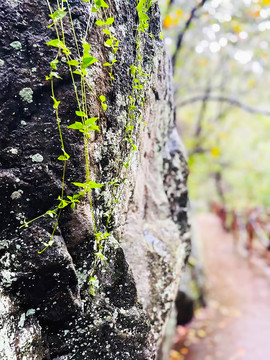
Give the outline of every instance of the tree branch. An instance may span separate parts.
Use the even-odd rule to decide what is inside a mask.
[[[186,106],[195,102],[204,101],[205,101],[226,102],[231,104],[232,105],[240,108],[246,111],[247,112],[255,114],[259,114],[267,116],[270,116],[270,111],[256,108],[254,108],[239,101],[233,98],[225,96],[208,95],[204,94],[205,95],[200,95],[192,97],[183,101],[178,104],[177,105],[177,106],[182,107]]]
[[[177,39],[176,48],[174,55],[172,56],[172,60],[173,70],[175,67],[176,59],[180,51],[185,33],[186,33],[190,26],[192,22],[192,21],[196,15],[197,10],[203,6],[207,0],[201,0],[191,11],[190,15],[187,21],[186,22],[184,27],[182,31],[179,35]]]

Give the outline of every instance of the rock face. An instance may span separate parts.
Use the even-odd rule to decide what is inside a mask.
[[[112,198],[112,185],[91,191],[95,218],[98,231],[109,231],[111,235],[103,242],[105,261],[99,261],[95,272],[98,282],[95,297],[89,290],[88,280],[94,263],[94,226],[88,199],[82,199],[75,209],[65,208],[61,214],[52,245],[40,255],[39,252],[49,240],[56,220],[49,216],[41,217],[26,228],[19,228],[25,219],[33,219],[56,207],[62,184],[62,162],[57,160],[62,151],[51,97],[50,82],[45,80],[57,50],[45,44],[56,36],[52,28],[47,28],[50,19],[46,1],[18,0],[2,0],[0,6],[2,33],[0,59],[1,88],[0,179],[1,222],[0,257],[1,294],[0,299],[0,359],[146,360],[166,357],[166,348],[162,349],[162,343],[178,286],[180,276],[189,248],[189,232],[187,216],[187,171],[183,148],[173,122],[173,95],[170,75],[171,71],[160,37],[160,17],[157,4],[153,4],[148,12],[150,27],[140,40],[143,70],[151,76],[143,92],[146,100],[142,110],[144,126],[137,126],[135,134],[138,151],[134,152],[127,173],[127,184],[120,184],[120,195],[109,228],[105,229],[104,215]],[[109,51],[103,44],[104,38],[101,28],[94,26],[97,14],[92,12],[87,40],[91,45],[91,52],[99,61],[88,72],[89,81],[97,94],[106,96],[108,108],[105,113],[92,91],[87,92],[87,100],[91,116],[99,116],[98,124],[101,131],[89,140],[89,151],[92,181],[109,185],[119,171],[119,162],[128,159],[128,148],[123,141],[128,111],[128,97],[132,91],[132,81],[128,68],[136,62],[136,2],[128,0],[111,0],[107,15],[116,17],[111,29],[120,41],[114,73],[115,80],[111,83],[106,67],[101,65],[108,61]],[[72,182],[85,182],[84,146],[81,133],[66,128],[76,120],[76,102],[64,54],[60,54],[58,70],[62,79],[55,79],[55,97],[61,101],[59,113],[66,152],[71,156],[67,164],[64,194],[71,196],[76,189]],[[91,1],[70,0],[69,4],[79,40],[84,36],[92,6]],[[70,49],[74,50],[76,45],[71,42],[72,28],[67,26],[66,37]],[[51,1],[51,6],[55,11],[56,1]]]

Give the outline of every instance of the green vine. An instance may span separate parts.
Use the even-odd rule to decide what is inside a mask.
[[[94,230],[95,243],[94,248],[94,262],[89,274],[89,290],[95,296],[95,289],[98,283],[95,273],[98,263],[104,259],[103,250],[105,240],[110,236],[111,220],[122,193],[125,185],[128,181],[128,171],[133,153],[139,148],[135,143],[136,135],[142,123],[142,107],[145,101],[144,92],[144,86],[150,76],[143,71],[141,48],[142,38],[149,26],[149,19],[147,12],[152,4],[152,0],[141,0],[137,2],[138,23],[136,30],[136,56],[135,63],[130,66],[130,73],[132,80],[132,91],[128,98],[128,111],[124,139],[128,151],[125,161],[119,158],[119,165],[116,178],[105,186],[110,187],[111,199],[107,216],[105,231],[99,231],[95,217],[92,196],[92,190],[106,185],[91,180],[91,172],[89,154],[89,140],[94,132],[100,130],[97,124],[99,116],[91,116],[87,104],[87,90],[91,91],[100,103],[103,111],[107,110],[106,97],[102,94],[97,94],[87,79],[88,69],[99,61],[91,53],[91,45],[85,40],[89,37],[91,13],[88,18],[85,36],[79,41],[77,37],[71,11],[68,0],[57,0],[57,9],[53,12],[50,0],[47,1],[51,22],[47,27],[55,30],[56,38],[49,41],[47,45],[57,49],[56,57],[50,62],[50,72],[46,79],[51,83],[51,96],[59,134],[62,153],[57,159],[63,162],[61,193],[58,198],[58,205],[53,209],[29,221],[24,220],[24,224],[20,228],[27,227],[33,222],[45,216],[55,218],[53,229],[49,240],[39,252],[41,254],[54,243],[54,236],[63,209],[70,206],[73,210],[83,197],[87,197],[90,206]],[[64,197],[66,165],[70,158],[66,151],[61,126],[61,121],[59,115],[59,109],[61,102],[56,98],[54,88],[54,79],[61,79],[58,71],[59,57],[65,55],[77,105],[76,115],[79,119],[67,127],[72,130],[79,131],[83,138],[85,161],[85,181],[72,183],[80,189],[75,195]],[[102,65],[107,68],[111,83],[114,79],[113,69],[117,61],[116,54],[119,48],[119,41],[110,29],[115,19],[107,16],[109,5],[103,0],[93,0],[92,13],[96,13],[95,25],[102,28],[104,35],[104,45],[109,51],[108,60]],[[71,49],[67,47],[65,27],[69,21],[77,54],[72,54]],[[80,79],[78,88],[75,79],[75,74]],[[86,3],[91,0],[81,0]]]

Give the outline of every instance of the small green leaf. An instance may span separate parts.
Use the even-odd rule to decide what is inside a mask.
[[[58,39],[54,39],[46,43],[48,46],[51,46],[59,48],[64,48],[64,43]]]
[[[58,158],[58,160],[66,161],[67,160],[71,157],[64,151],[64,155],[60,155]]]
[[[110,66],[113,65],[108,62],[107,62],[102,65],[104,66]]]
[[[101,20],[98,20],[94,23],[99,26],[103,26],[107,24]]]
[[[89,190],[90,189],[96,188],[100,188],[104,186],[103,184],[99,184],[93,181],[89,181],[88,183],[80,183],[74,182],[73,184],[76,186],[85,188]]]
[[[100,188],[104,186],[103,184],[99,184],[93,181],[89,181],[87,184],[87,188],[92,188],[90,189],[95,188]]]
[[[108,47],[112,47],[113,45],[113,40],[111,39],[109,39],[105,41],[104,44]]]
[[[101,104],[104,111],[108,110],[107,109],[107,105],[103,103]]]
[[[73,182],[73,186],[74,184],[75,186],[84,188],[88,185],[85,183]]]
[[[139,19],[143,21],[148,21],[149,19],[148,15],[142,12],[142,13],[139,14]]]
[[[80,122],[76,122],[68,126],[68,128],[73,129],[80,130],[84,129],[84,125]]]
[[[105,34],[110,35],[111,35],[111,31],[107,29],[104,29],[102,30]]]
[[[75,209],[75,203],[73,201],[70,206],[71,206],[71,209]]]
[[[59,199],[60,201],[59,206],[58,204],[58,208],[62,209],[63,208],[67,206],[68,206],[68,202],[67,201],[63,199]]]
[[[51,210],[50,210],[46,212],[46,214],[53,218],[54,216],[55,214],[56,216],[56,212]]]
[[[103,0],[95,0],[95,4],[98,8],[101,7],[105,8],[109,8],[108,4]]]
[[[106,22],[106,25],[110,25],[113,24],[114,20],[114,18],[113,17],[109,17]]]
[[[50,67],[51,65],[52,69],[57,70],[57,64],[60,62],[56,59],[54,59],[54,60],[50,62]]]
[[[84,53],[88,54],[90,50],[91,47],[89,43],[85,42],[83,44]]]
[[[62,79],[57,72],[51,71],[50,76],[60,79]]]
[[[82,117],[86,117],[86,116],[85,112],[81,111],[77,111],[75,112],[77,116]]]
[[[92,117],[94,118],[89,118],[85,121],[85,125],[87,126],[91,125],[99,119],[98,117]]]
[[[58,105],[62,102],[56,100],[53,96],[52,98],[54,102],[54,106],[53,104],[54,109],[56,109],[60,106]]]
[[[76,66],[80,64],[80,62],[76,60],[71,60],[67,61],[68,66],[69,65]]]
[[[140,0],[137,6],[137,12],[140,13],[143,9],[145,0]]]
[[[98,130],[96,131],[100,131],[100,130],[99,126],[95,125],[91,125],[89,128],[89,130],[93,131]]]
[[[54,20],[58,20],[63,18],[67,13],[68,12],[64,11],[64,9],[60,9],[56,10],[53,14],[48,15]]]
[[[99,98],[101,101],[101,102],[105,102],[106,100],[105,96],[104,95],[100,95]]]
[[[82,62],[83,68],[86,68],[92,64],[98,61],[99,60],[90,55],[84,55],[82,59]]]
[[[64,54],[69,55],[70,54],[70,50],[68,48],[64,47],[62,50]]]

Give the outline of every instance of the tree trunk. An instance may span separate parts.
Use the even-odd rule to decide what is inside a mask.
[[[166,58],[160,34],[160,16],[157,4],[153,4],[148,12],[150,26],[140,38],[143,71],[151,76],[143,90],[145,103],[140,110],[144,124],[134,124],[133,141],[138,150],[130,152],[125,133],[132,82],[129,67],[136,62],[136,27],[138,20],[135,0],[111,0],[106,16],[115,17],[111,30],[120,41],[113,72],[114,80],[110,80],[108,68],[101,65],[110,59],[109,50],[103,45],[104,35],[102,28],[95,25],[97,14],[92,12],[87,40],[91,45],[91,54],[99,60],[86,72],[89,82],[97,96],[106,95],[107,112],[92,91],[86,91],[88,111],[91,117],[98,117],[99,131],[88,140],[87,150],[90,160],[90,179],[105,186],[91,191],[94,217],[87,196],[83,197],[73,210],[69,205],[62,210],[51,245],[41,253],[55,225],[55,217],[44,216],[21,228],[24,222],[35,218],[58,206],[57,197],[61,198],[63,161],[56,160],[62,153],[55,111],[52,106],[50,81],[44,79],[50,72],[50,64],[58,50],[45,44],[56,37],[54,27],[46,28],[50,21],[47,1],[17,0],[2,0],[0,6],[2,32],[0,61],[2,109],[1,113],[0,184],[1,242],[0,359],[41,359],[145,360],[165,356],[166,350],[160,350],[179,283],[179,279],[189,248],[189,233],[187,217],[187,169],[182,145],[174,125],[173,116],[174,109],[170,62]],[[62,79],[54,79],[55,98],[60,101],[59,114],[65,150],[71,156],[66,165],[64,197],[71,196],[79,190],[72,182],[85,183],[85,150],[82,133],[66,127],[79,119],[74,113],[78,109],[65,54],[59,54],[58,72]],[[80,49],[92,6],[91,2],[69,0]],[[73,54],[76,49],[68,16],[64,18],[66,43]],[[111,233],[103,242],[102,259],[94,255],[97,251],[96,232]],[[95,297],[89,289],[89,279],[93,269],[98,284],[95,288]],[[75,77],[76,88],[81,92],[79,77]],[[128,161],[130,166],[122,169],[122,163]],[[52,9],[56,11],[56,1],[51,1]],[[119,186],[109,184],[117,178]],[[111,213],[110,223],[105,219]]]

